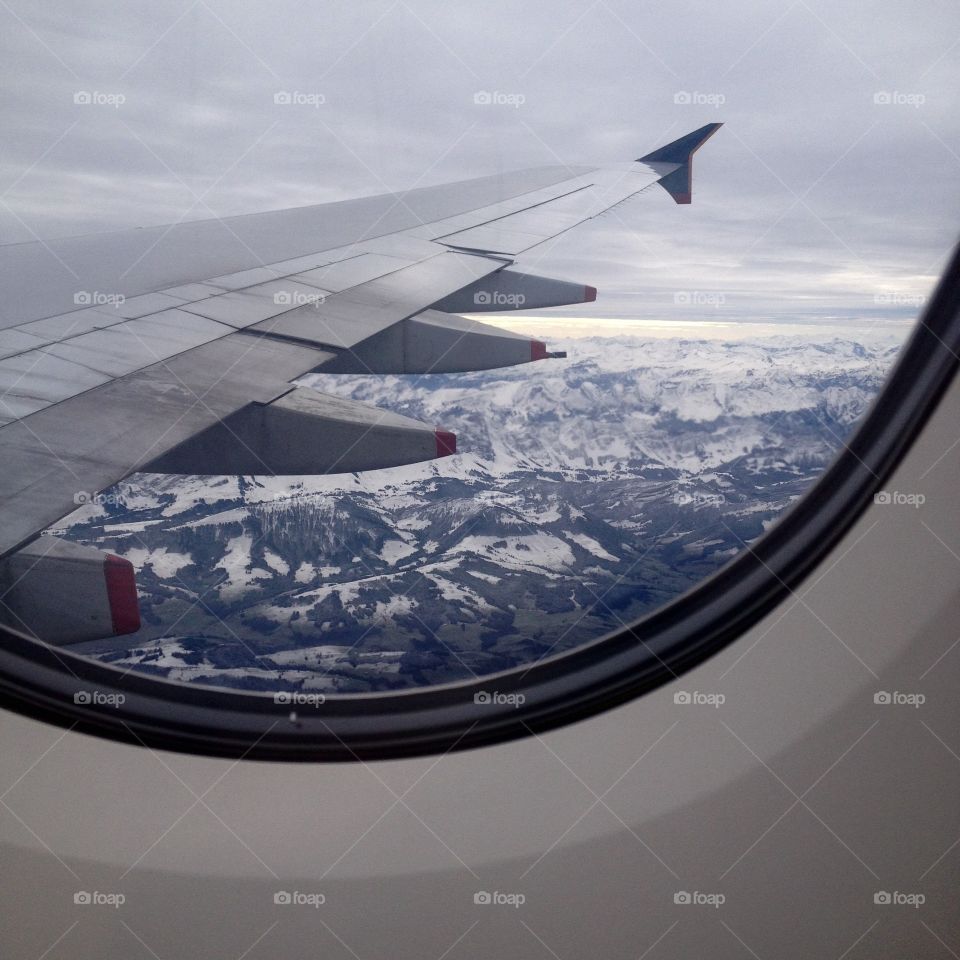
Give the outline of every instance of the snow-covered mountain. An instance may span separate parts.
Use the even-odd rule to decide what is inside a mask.
[[[319,389],[376,404],[453,429],[463,453],[440,461],[359,475],[298,478],[136,476],[70,516],[56,532],[118,552],[138,565],[144,626],[134,637],[85,645],[89,654],[177,679],[258,689],[365,690],[440,682],[526,663],[610,631],[676,596],[716,569],[766,528],[821,472],[874,396],[899,349],[895,338],[729,342],[623,338],[572,340],[568,359],[475,374],[389,377],[312,376],[304,381]]]

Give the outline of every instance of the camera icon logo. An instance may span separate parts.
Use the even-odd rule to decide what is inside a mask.
[[[273,100],[276,105],[290,105],[292,102],[292,97],[289,91],[279,91],[274,93]]]
[[[892,695],[886,691],[879,691],[874,693],[873,702],[879,705],[888,705],[892,703]]]
[[[76,891],[73,896],[73,902],[77,905],[88,905],[93,901],[90,893],[86,891]]]
[[[486,91],[479,91],[474,94],[473,100],[476,105],[488,105],[492,103],[492,96],[490,92]]]
[[[292,896],[290,892],[286,891],[278,891],[274,893],[273,900],[274,904],[279,905],[288,905],[292,903]]]
[[[878,91],[874,93],[873,100],[874,104],[885,105],[889,104],[893,101],[889,91]]]
[[[486,691],[479,691],[474,694],[474,704],[489,704],[493,701],[490,693]]]
[[[689,691],[677,691],[674,693],[673,700],[674,704],[684,705],[692,703],[692,697]]]
[[[890,893],[886,891],[879,891],[874,893],[873,902],[877,905],[888,905],[892,903],[892,897]]]
[[[278,691],[274,693],[274,703],[277,705],[290,705],[293,701],[292,693],[285,691]]]
[[[92,101],[92,97],[89,91],[76,91],[73,96],[73,100],[74,104],[85,105],[90,105]]]
[[[474,303],[477,305],[489,305],[492,299],[491,294],[487,291],[479,291],[474,294]]]
[[[689,105],[692,101],[692,95],[687,91],[679,91],[674,94],[674,103],[680,105]]]
[[[79,691],[74,693],[73,699],[75,704],[80,705],[89,705],[92,701],[92,696],[90,692],[86,691]]]
[[[475,905],[489,905],[492,901],[492,897],[490,893],[486,891],[479,891],[474,894],[473,901]]]
[[[673,902],[679,905],[689,905],[692,901],[691,893],[684,891],[679,891],[674,893]]]
[[[893,501],[889,491],[878,491],[874,497],[874,503],[880,505],[888,505]]]

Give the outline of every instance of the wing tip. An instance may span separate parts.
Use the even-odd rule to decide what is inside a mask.
[[[657,181],[671,196],[677,204],[687,205],[692,203],[692,156],[724,123],[715,122],[703,126],[668,144],[649,153],[637,161],[652,164],[660,163],[675,165]]]
[[[652,151],[637,160],[637,162],[645,162],[686,163],[692,155],[711,137],[723,126],[723,122],[712,122],[694,130],[675,140]]]

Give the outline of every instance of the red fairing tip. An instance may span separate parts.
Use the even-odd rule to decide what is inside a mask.
[[[136,632],[140,627],[140,616],[134,568],[129,561],[109,553],[104,560],[104,573],[114,635],[122,635]]]
[[[547,348],[545,343],[538,340],[531,340],[531,361],[535,361],[547,358]]]
[[[445,457],[456,453],[457,447],[456,434],[438,428],[435,432],[437,457]]]
[[[584,289],[584,302],[594,302],[597,297],[597,290],[595,287],[587,285]]]

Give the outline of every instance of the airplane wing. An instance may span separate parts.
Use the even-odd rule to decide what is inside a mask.
[[[138,629],[135,581],[126,560],[38,534],[94,494],[136,471],[202,474],[309,474],[371,469],[425,460],[455,452],[456,438],[448,432],[386,411],[298,387],[293,381],[311,371],[417,373],[482,369],[547,358],[546,345],[457,315],[578,303],[596,298],[591,286],[524,274],[512,266],[523,253],[659,182],[681,204],[690,200],[690,156],[721,124],[710,124],[632,163],[589,168],[547,167],[399,194],[229,218],[0,247],[0,570],[0,619],[42,638],[71,642]]]

